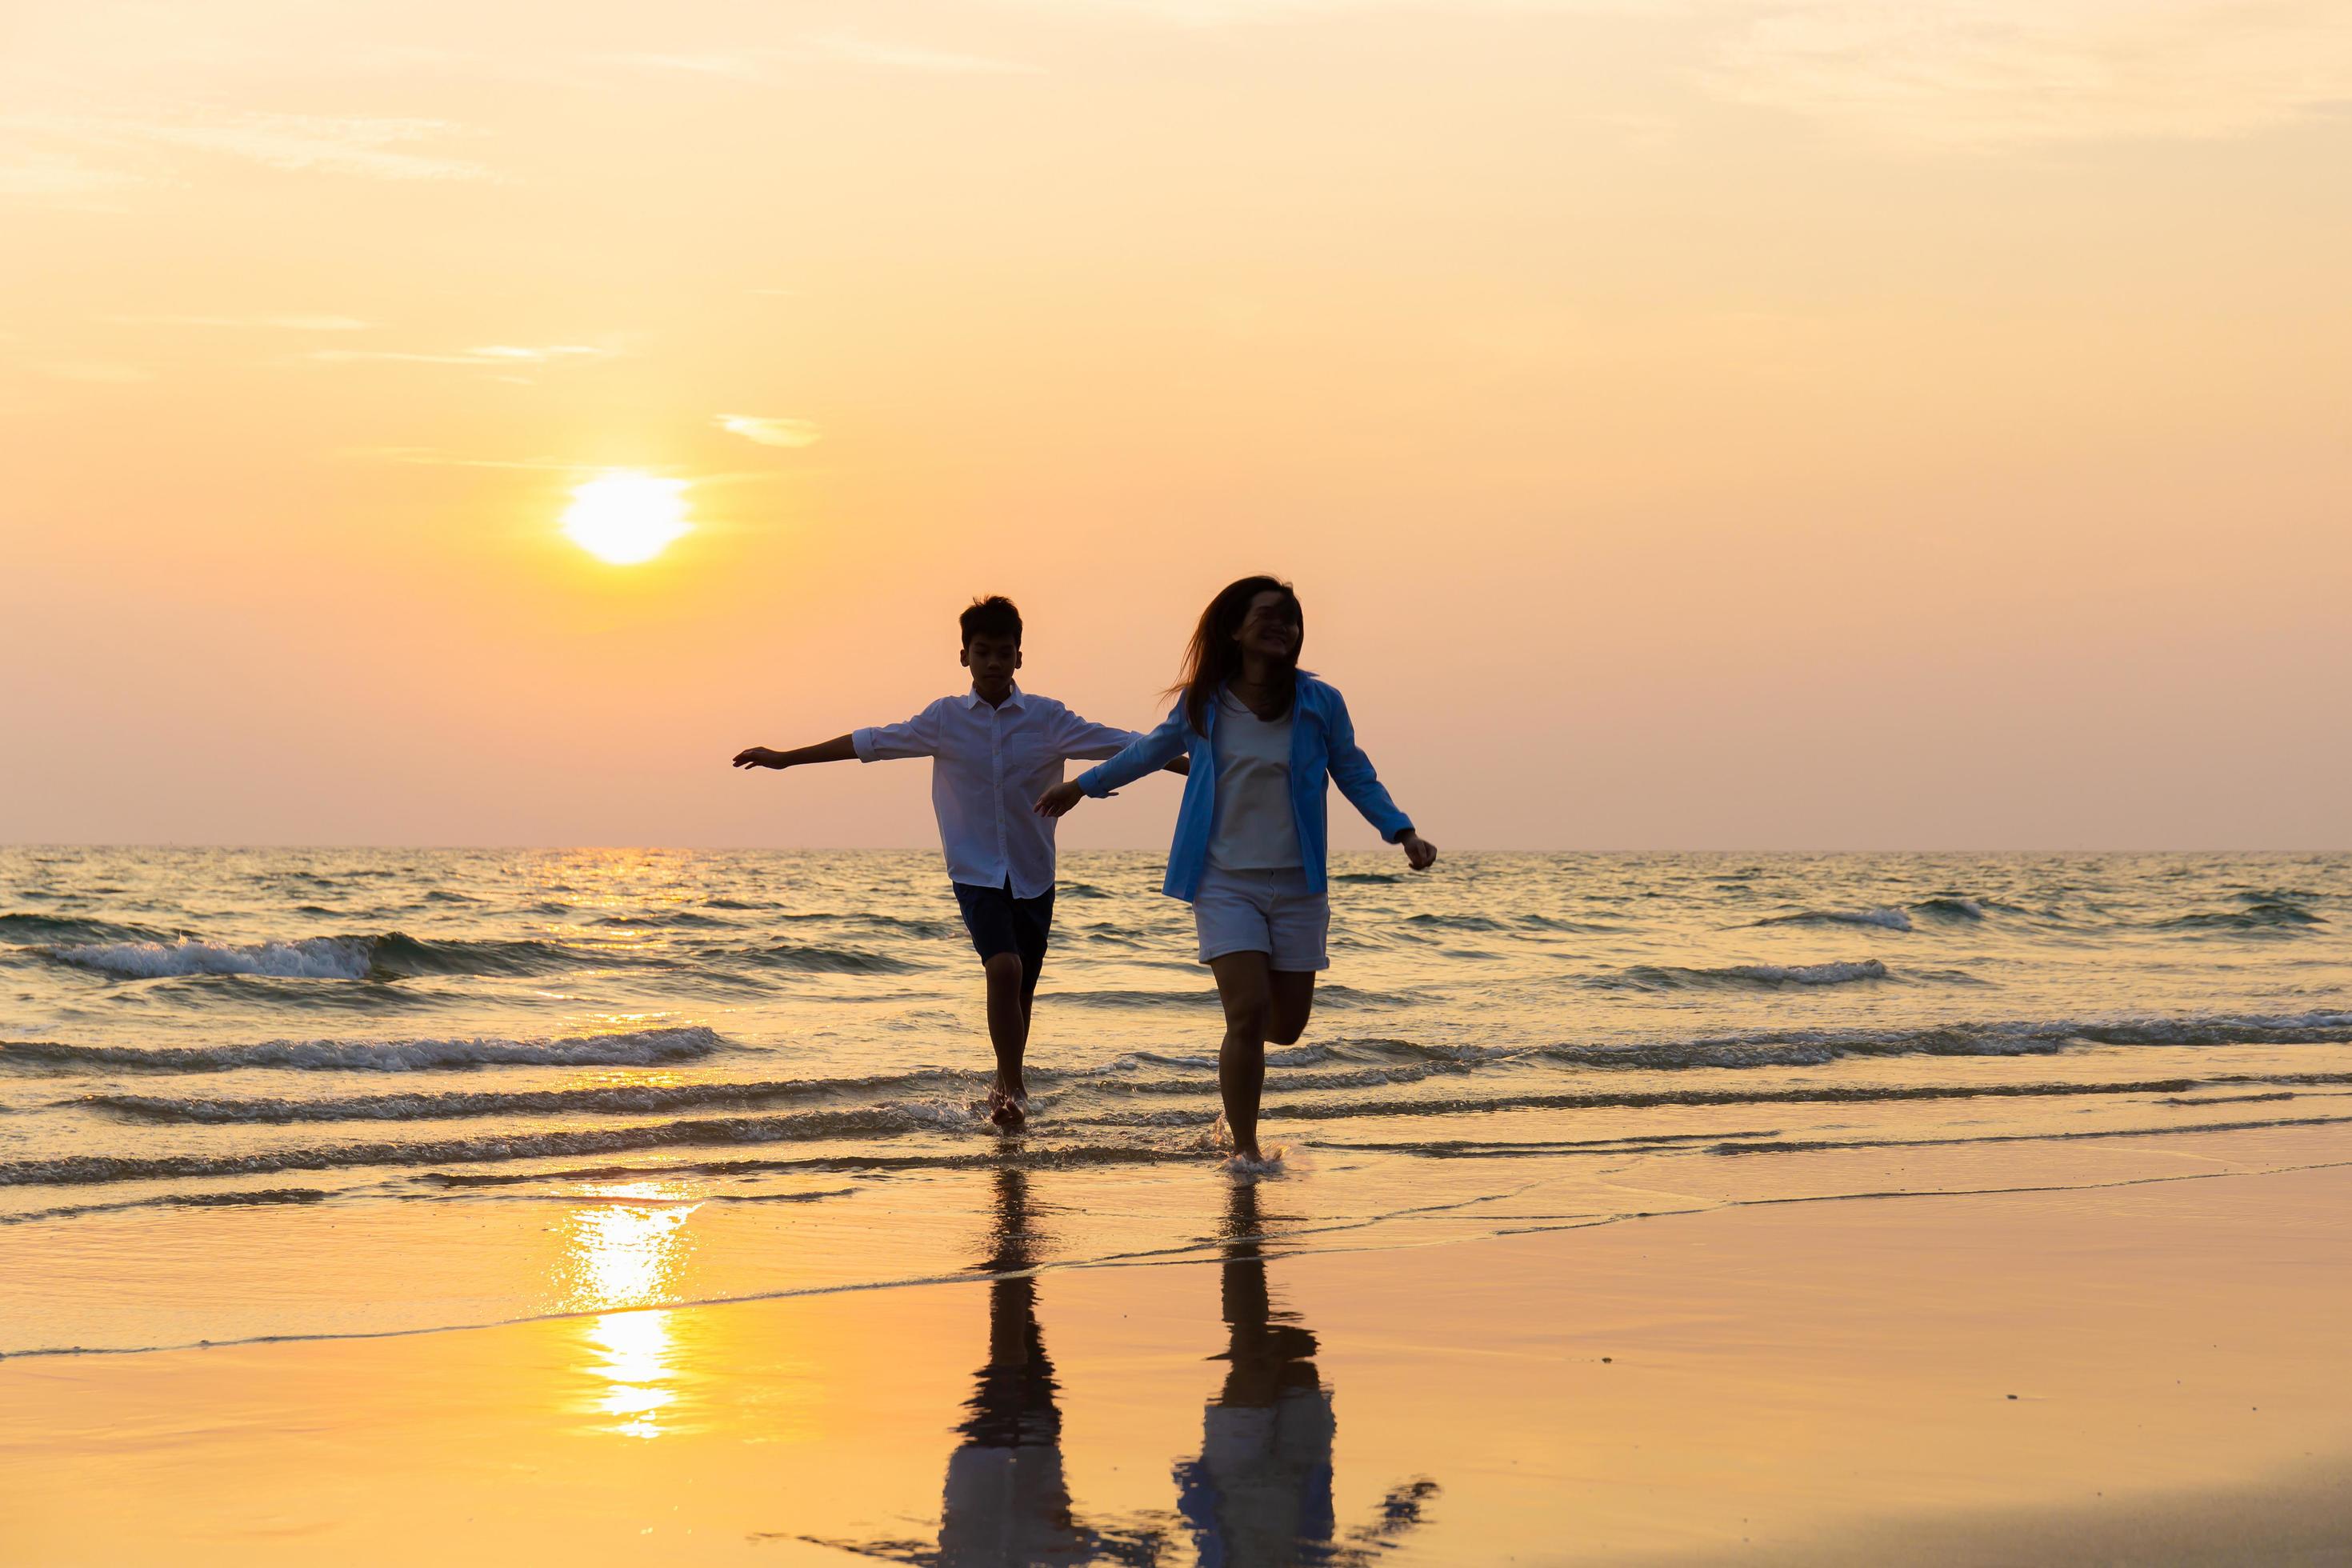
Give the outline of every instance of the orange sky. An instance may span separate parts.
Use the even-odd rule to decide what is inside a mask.
[[[920,765],[737,776],[726,756],[901,716],[955,684],[953,613],[975,591],[1010,592],[1030,616],[1028,681],[1106,721],[1146,723],[1199,605],[1244,571],[1293,576],[1309,610],[1308,662],[1340,686],[1396,795],[1437,843],[1466,847],[2346,847],[2352,572],[2352,22],[2337,0],[2242,7],[2174,0],[1042,0],[565,8],[424,3],[17,4],[0,11],[0,839],[44,841],[919,845],[931,841]],[[695,529],[646,566],[605,566],[557,531],[570,489],[614,468],[684,479]],[[1174,792],[1145,786],[1070,819],[1066,843],[1160,845]]]

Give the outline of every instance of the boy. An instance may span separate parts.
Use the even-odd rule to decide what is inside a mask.
[[[1020,690],[1013,677],[1022,663],[1022,620],[1011,600],[995,595],[976,599],[961,616],[961,663],[972,674],[970,692],[940,699],[905,722],[861,729],[823,742],[784,752],[752,746],[734,756],[733,766],[782,768],[806,763],[932,757],[932,795],[946,863],[964,920],[984,968],[988,1025],[998,1066],[987,1105],[991,1121],[1006,1129],[1022,1123],[1027,1094],[1022,1070],[1032,1005],[1048,941],[1055,889],[1054,822],[1030,809],[1038,794],[1062,780],[1066,760],[1110,758],[1138,738],[1133,732],[1086,721],[1055,700]]]

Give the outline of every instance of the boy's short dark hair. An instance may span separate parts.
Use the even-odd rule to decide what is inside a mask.
[[[976,637],[1010,637],[1017,647],[1022,637],[1023,625],[1019,611],[1011,600],[1002,595],[977,597],[961,615],[960,623],[963,646],[968,647]]]

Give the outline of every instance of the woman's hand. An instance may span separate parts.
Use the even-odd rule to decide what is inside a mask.
[[[790,765],[784,753],[760,745],[747,748],[736,754],[731,764],[738,769],[758,767],[781,769]]]
[[[1058,817],[1065,815],[1085,797],[1085,791],[1076,781],[1066,781],[1053,786],[1042,794],[1034,803],[1034,809],[1037,815],[1049,817]]]
[[[1412,869],[1418,871],[1427,869],[1436,859],[1436,847],[1409,828],[1397,841],[1405,853]]]

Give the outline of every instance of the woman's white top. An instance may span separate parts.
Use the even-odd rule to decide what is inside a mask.
[[[1214,829],[1208,847],[1208,864],[1233,870],[1293,868],[1304,864],[1293,813],[1289,781],[1293,710],[1268,722],[1227,693],[1219,693],[1220,710],[1212,741],[1216,763]]]

